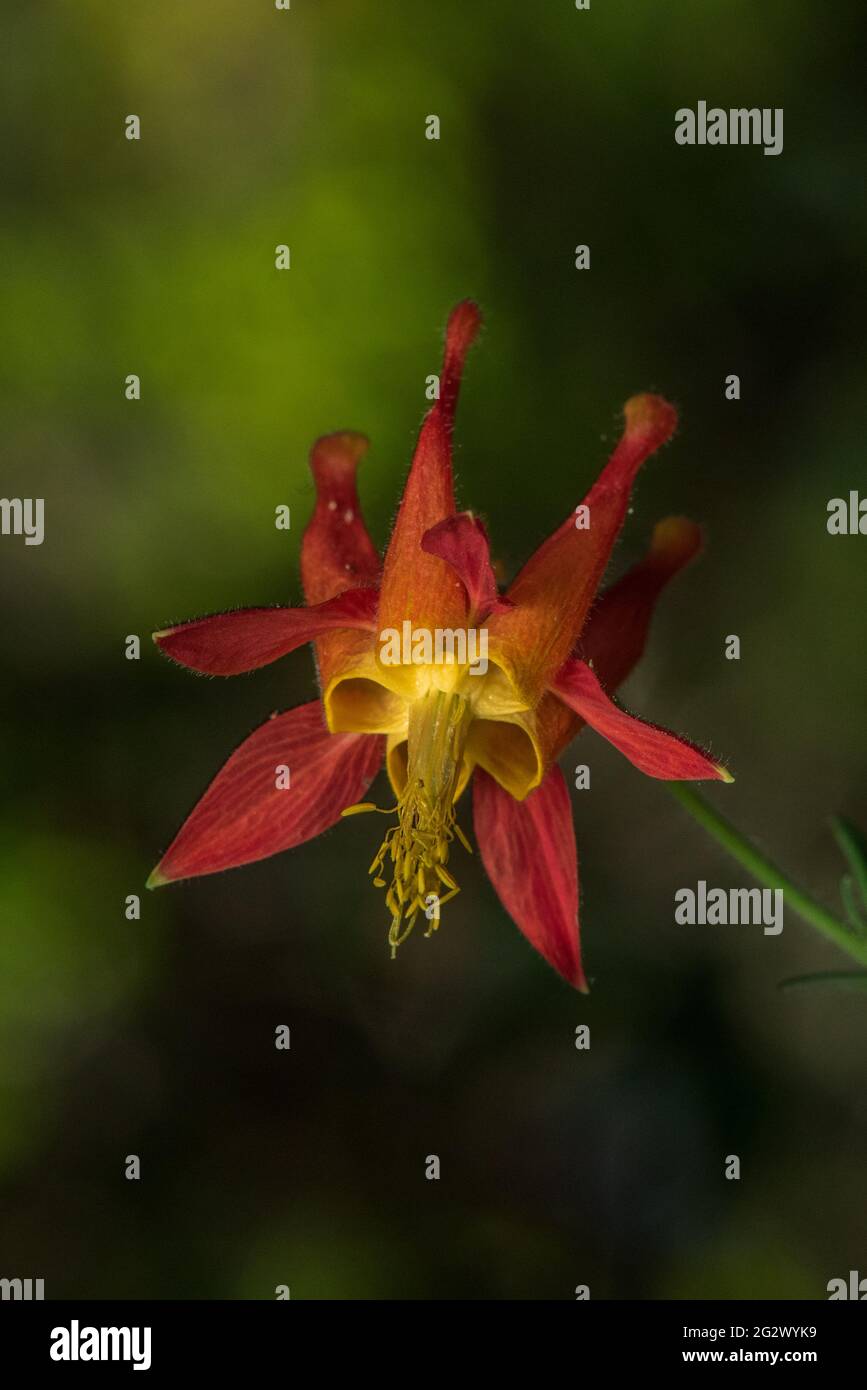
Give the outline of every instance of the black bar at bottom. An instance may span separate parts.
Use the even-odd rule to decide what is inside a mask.
[[[391,1338],[404,1348],[401,1357],[415,1344],[419,1370],[427,1378],[441,1359],[445,1373],[454,1374],[455,1359],[486,1362],[488,1371],[503,1358],[533,1351],[540,1374],[552,1355],[569,1347],[575,1370],[591,1361],[613,1369],[667,1372],[674,1367],[710,1365],[807,1365],[834,1372],[856,1363],[867,1332],[867,1318],[859,1303],[842,1301],[682,1302],[577,1301],[568,1306],[549,1304],[543,1330],[557,1342],[539,1342],[540,1324],[532,1303],[502,1325],[493,1306],[485,1314],[477,1302],[457,1318],[463,1354],[451,1338],[448,1314],[437,1301],[438,1321],[413,1324],[412,1303],[386,1306],[365,1302],[363,1324],[351,1304],[322,1304],[298,1300],[281,1302],[0,1302],[0,1367],[4,1373],[48,1372],[59,1379],[73,1375],[99,1376],[101,1369],[153,1379],[191,1372],[198,1378],[248,1372],[252,1366],[282,1368],[287,1376],[301,1375],[309,1354],[333,1371],[343,1357],[354,1374],[388,1362]],[[404,1372],[416,1378],[411,1365],[404,1362]]]

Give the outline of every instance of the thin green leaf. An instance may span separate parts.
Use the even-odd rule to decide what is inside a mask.
[[[862,992],[867,992],[867,971],[850,972],[821,972],[793,977],[779,983],[778,988],[786,991],[803,987],[816,986],[828,986],[834,988]]]
[[[854,890],[852,876],[847,874],[840,880],[840,888],[841,898],[848,918],[854,929],[859,935],[863,935],[867,929],[860,915]]]
[[[849,864],[860,894],[862,905],[867,909],[867,844],[860,829],[843,817],[835,816],[831,818],[832,829],[839,848],[846,858]]]

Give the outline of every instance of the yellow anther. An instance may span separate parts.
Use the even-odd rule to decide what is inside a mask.
[[[452,890],[456,890],[458,886],[455,880],[449,871],[443,865],[436,863],[435,868],[438,878]]]
[[[461,843],[468,853],[472,854],[473,852],[472,848],[466,836],[457,822],[455,821],[453,828],[454,832]]]

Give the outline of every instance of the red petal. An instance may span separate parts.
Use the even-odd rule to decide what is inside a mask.
[[[733,781],[731,775],[698,747],[667,731],[638,719],[622,710],[606,695],[594,673],[584,662],[570,659],[563,665],[551,686],[552,692],[592,727],[606,738],[638,768],[649,776],[667,780],[692,780],[711,779]]]
[[[508,600],[500,598],[496,578],[491,564],[488,536],[482,521],[469,512],[463,512],[439,522],[424,534],[421,545],[424,552],[440,557],[455,571],[465,588],[468,602],[468,616],[470,622],[487,617],[491,612],[505,611],[513,606]]]
[[[369,442],[363,434],[346,431],[320,437],[311,448],[310,462],[317,493],[316,506],[303,536],[301,551],[301,574],[307,603],[319,603],[350,587],[373,585],[377,582],[380,566],[379,558],[365,526],[356,489],[356,473],[358,464],[369,447]]]
[[[421,552],[422,537],[432,526],[455,513],[451,455],[451,438],[461,377],[466,356],[481,323],[478,307],[469,300],[458,304],[448,319],[444,359],[440,381],[440,396],[423,423],[395,525],[384,562],[379,621],[379,627],[399,627],[405,619],[419,627],[452,626],[464,620],[464,599],[451,571],[438,557]]]
[[[581,962],[578,919],[578,865],[570,799],[563,774],[555,764],[538,787],[519,803],[482,769],[477,767],[474,778],[474,827],[482,859],[503,906],[529,941],[570,984],[587,993],[587,985]]]
[[[515,611],[493,618],[490,629],[491,644],[499,650],[511,651],[510,664],[514,681],[530,700],[537,696],[566,659],[580,635],[627,510],[632,483],[641,464],[673,434],[677,419],[674,408],[658,396],[642,395],[629,399],[624,409],[626,423],[623,436],[599,478],[583,500],[589,511],[589,528],[576,528],[575,512],[538,549],[517,576],[506,595],[515,603]]]
[[[384,740],[378,736],[328,733],[319,700],[271,718],[244,741],[228,760],[191,813],[148,881],[148,886],[208,874],[262,859],[311,839],[338,821],[344,808],[361,799],[383,761]],[[277,788],[277,768],[288,766],[290,787]]]
[[[685,518],[671,517],[655,526],[649,553],[603,594],[597,606],[592,610],[575,655],[593,664],[594,671],[604,689],[612,691],[623,682],[642,656],[657,599],[669,580],[698,554],[702,545],[701,528]]]
[[[278,659],[307,642],[336,629],[354,629],[373,630],[378,592],[374,589],[355,589],[346,591],[312,608],[256,608],[231,611],[195,620],[154,634],[153,639],[164,653],[179,664],[204,674],[229,676],[257,669]]]

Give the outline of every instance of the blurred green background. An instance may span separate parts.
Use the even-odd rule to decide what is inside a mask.
[[[570,0],[375,4],[354,0],[202,0],[59,4],[10,6],[2,55],[3,495],[46,498],[45,544],[0,538],[3,603],[0,1000],[0,1275],[45,1277],[48,1297],[268,1298],[285,1282],[295,1298],[570,1298],[580,1282],[596,1297],[825,1297],[826,1282],[867,1261],[864,996],[777,992],[780,978],[845,962],[789,913],[784,932],[674,925],[676,887],[747,883],[668,797],[589,732],[563,760],[592,766],[592,793],[575,793],[589,999],[574,996],[522,940],[474,861],[437,938],[415,938],[390,962],[381,899],[365,880],[376,828],[362,817],[265,864],[145,895],[145,877],[230,749],[269,714],[313,697],[308,651],[239,681],[200,681],[160,660],[147,635],[170,622],[225,607],[297,601],[299,540],[313,499],[306,450],[319,433],[351,426],[373,439],[360,482],[372,535],[385,543],[451,304],[467,294],[481,301],[487,325],[468,367],[456,433],[459,500],[486,515],[496,553],[510,572],[578,501],[606,457],[627,395],[656,388],[681,408],[679,437],[645,469],[612,573],[639,556],[658,517],[684,512],[707,526],[707,553],[665,596],[646,659],[623,693],[634,710],[711,745],[738,781],[709,795],[817,896],[834,905],[841,866],[825,822],[834,810],[864,820],[864,540],[826,534],[826,502],[865,482],[865,116],[855,0],[827,15],[810,0],[624,0],[577,12]],[[677,147],[673,112],[698,103],[785,108],[785,149]],[[724,1181],[726,1154],[742,1157],[742,1181]],[[128,893],[142,893],[142,921],[124,919]],[[124,659],[126,634],[142,636],[142,661]],[[272,525],[278,503],[293,509],[289,535]],[[591,270],[574,270],[575,244],[591,245]],[[741,375],[742,400],[724,400],[724,377]],[[291,246],[292,270],[274,270],[276,244]],[[442,1180],[424,1180],[426,1154],[441,1156]],[[124,1158],[141,1156],[142,1181],[125,1181]],[[128,373],[141,375],[141,401],[123,398]],[[741,636],[741,661],[724,660],[727,634]],[[141,141],[123,138],[127,114],[141,116]],[[590,1052],[573,1047],[579,1022],[591,1024]],[[291,1052],[272,1046],[279,1023],[291,1027]],[[429,113],[441,117],[440,142],[423,138]]]

